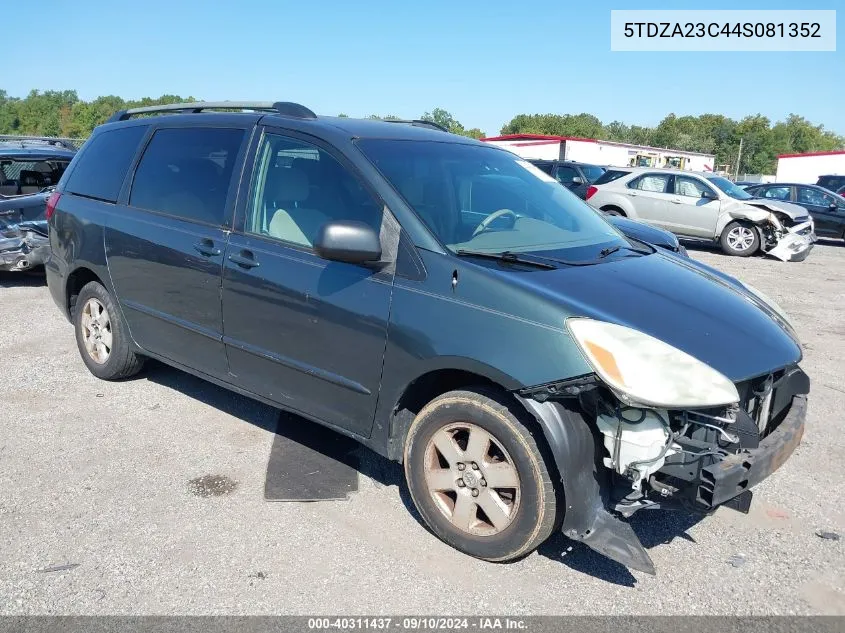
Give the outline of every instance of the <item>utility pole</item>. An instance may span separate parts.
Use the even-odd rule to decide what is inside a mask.
[[[740,166],[742,151],[743,142],[743,138],[741,136],[739,147],[736,167],[735,172],[735,182],[738,178]]]

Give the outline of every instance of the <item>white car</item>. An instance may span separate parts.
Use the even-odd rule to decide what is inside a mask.
[[[611,168],[588,189],[586,199],[591,206],[611,215],[621,215],[646,222],[682,237],[718,242],[727,255],[750,256],[759,250],[785,261],[801,261],[807,257],[815,240],[813,220],[804,207],[777,200],[756,198],[724,177],[715,174],[656,168]]]

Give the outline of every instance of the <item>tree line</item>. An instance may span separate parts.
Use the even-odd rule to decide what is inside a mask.
[[[592,138],[643,145],[715,154],[717,165],[737,170],[740,140],[743,148],[737,171],[741,173],[774,173],[778,154],[845,149],[845,138],[796,114],[790,114],[785,121],[774,122],[760,114],[747,116],[738,121],[720,114],[704,114],[697,116],[668,115],[655,127],[631,125],[616,120],[606,124],[592,114],[519,114],[502,127],[501,134],[528,133]],[[10,97],[5,90],[0,90],[0,134],[35,135],[83,138],[119,109],[192,101],[196,98],[171,95],[128,101],[114,95],[102,96],[90,101],[81,100],[75,91],[32,91],[24,98]],[[445,109],[436,108],[423,113],[419,118],[437,123],[454,133],[481,139],[486,133],[477,127],[467,128]],[[369,119],[398,119],[393,115],[370,115]]]

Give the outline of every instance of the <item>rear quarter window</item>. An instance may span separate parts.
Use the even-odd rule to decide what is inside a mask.
[[[630,173],[629,171],[619,170],[607,170],[599,177],[592,183],[595,185],[600,185],[609,183],[614,181]]]
[[[147,130],[148,126],[130,126],[102,132],[94,137],[80,154],[77,162],[70,174],[64,190],[70,193],[113,203],[117,201],[123,181],[140,142]]]

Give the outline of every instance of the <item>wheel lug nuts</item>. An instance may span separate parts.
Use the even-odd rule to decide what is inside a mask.
[[[479,494],[479,493],[478,489],[472,489],[472,495],[473,497],[477,497]]]
[[[485,479],[482,478],[480,481],[481,486],[486,487],[487,483]]]
[[[457,466],[459,468],[457,469],[462,471],[465,470],[466,466],[464,463],[458,463]]]
[[[457,486],[462,488],[463,487],[465,486],[465,482],[461,479],[460,478],[457,482]]]
[[[471,465],[472,469],[477,470],[478,470],[479,467],[478,467],[477,463],[473,462]]]

